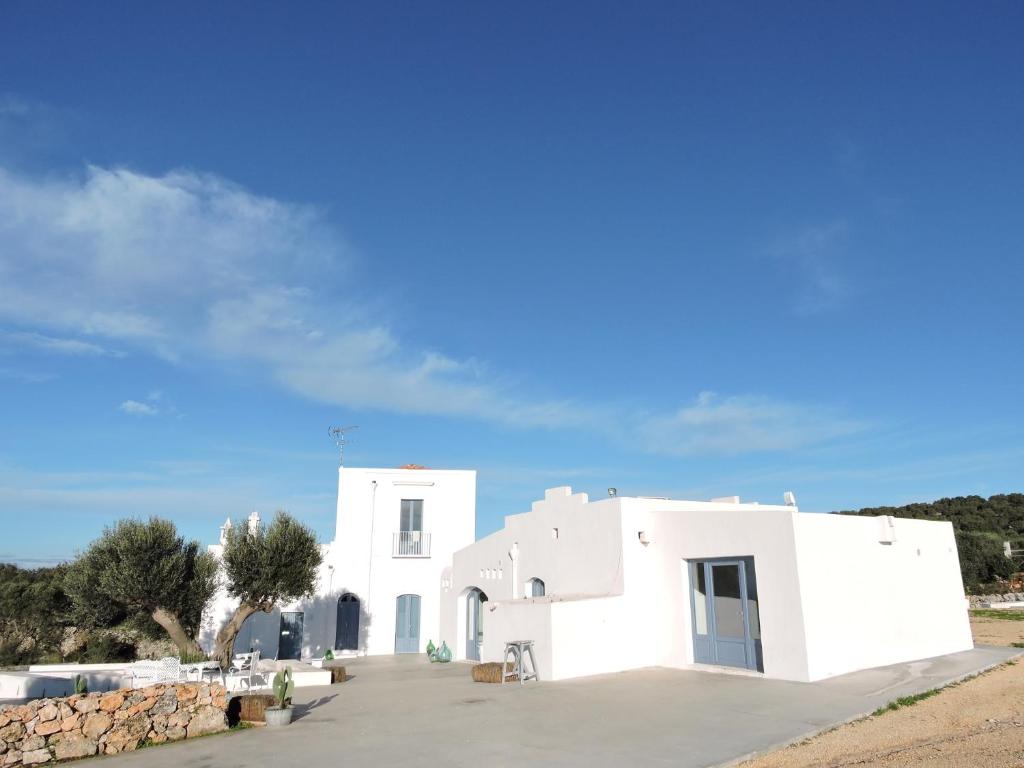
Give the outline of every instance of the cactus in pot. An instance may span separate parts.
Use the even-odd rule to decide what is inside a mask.
[[[292,717],[292,709],[290,703],[294,688],[294,683],[290,666],[276,673],[273,681],[273,692],[277,705],[265,709],[265,719],[268,727],[276,727],[290,724]]]

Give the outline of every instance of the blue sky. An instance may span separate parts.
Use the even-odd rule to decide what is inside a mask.
[[[8,2],[0,7],[0,559],[40,562],[72,555],[120,516],[170,516],[189,535],[210,542],[223,518],[284,507],[332,537],[337,461],[326,427],[358,423],[348,464],[478,468],[478,536],[491,531],[551,486],[697,498],[734,494],[768,503],[793,489],[802,508],[815,511],[1022,490],[1022,360],[1024,11],[1018,3],[960,4],[678,3],[430,4]]]

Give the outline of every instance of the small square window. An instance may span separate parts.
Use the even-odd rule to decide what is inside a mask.
[[[552,528],[552,539],[556,541],[559,537],[559,530],[556,526],[555,528]]]

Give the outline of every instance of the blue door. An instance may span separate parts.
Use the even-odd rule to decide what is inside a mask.
[[[304,617],[303,612],[281,612],[280,621],[278,659],[299,660],[301,655]]]
[[[354,650],[358,649],[360,603],[357,597],[351,593],[347,593],[339,598],[337,609],[336,632],[335,648],[343,650]]]
[[[470,660],[479,661],[483,639],[483,617],[482,604],[487,601],[487,597],[480,589],[474,588],[468,593],[466,604],[467,608],[466,623],[466,658]]]
[[[396,609],[395,653],[419,653],[420,613],[420,596],[409,594],[397,597]]]
[[[752,557],[690,561],[691,615],[693,623],[694,657],[696,662],[745,668],[763,672],[756,584]]]

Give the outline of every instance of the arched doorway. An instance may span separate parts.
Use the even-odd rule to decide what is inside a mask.
[[[419,653],[420,613],[420,596],[413,594],[398,595],[396,606],[395,653]]]
[[[337,609],[335,648],[342,650],[358,650],[359,628],[360,602],[356,596],[350,593],[346,593],[339,598]]]
[[[483,612],[482,607],[488,598],[479,588],[472,588],[467,595],[466,604],[467,608],[466,623],[466,658],[472,660],[479,661],[483,640]]]
[[[546,595],[546,586],[544,581],[538,578],[531,578],[527,583],[526,597],[540,597]]]

